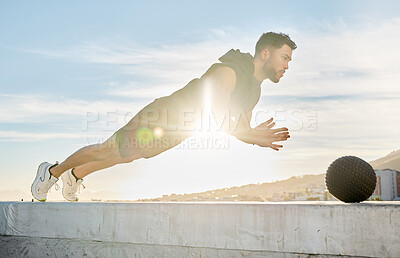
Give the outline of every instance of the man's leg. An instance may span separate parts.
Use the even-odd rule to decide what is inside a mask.
[[[140,156],[136,156],[138,157],[127,158],[123,159],[122,158],[118,159],[113,159],[102,161],[95,161],[84,164],[74,168],[73,172],[74,172],[75,176],[81,179],[90,174],[99,170],[101,170],[118,164],[125,163],[129,163],[135,160],[140,158]]]
[[[64,161],[56,166],[51,168],[50,172],[53,176],[57,178],[61,176],[61,174],[70,169],[75,168],[88,163],[95,162],[114,161],[114,163],[121,161],[121,158],[119,153],[118,146],[115,139],[115,134],[102,144],[95,144],[84,147],[74,153],[70,156]]]
[[[62,169],[67,169],[66,173],[61,171],[63,170],[59,168],[62,174],[61,176],[63,183],[63,187],[62,192],[63,196],[66,200],[75,202],[79,200],[78,194],[76,194],[85,176],[96,171],[116,165],[117,164],[131,162],[142,157],[134,148],[129,157],[122,158],[120,154],[116,138],[116,134],[115,134],[102,144],[88,146],[76,152],[69,157],[62,163],[60,165],[65,167]],[[78,164],[86,159],[91,160],[91,161],[76,166],[74,165]],[[53,168],[57,168],[57,166]]]
[[[113,166],[117,164],[124,163],[128,163],[130,162],[141,157],[132,157],[123,159],[121,158],[112,159],[101,161],[95,161],[87,163],[77,167],[72,170],[69,170],[62,174],[61,176],[63,183],[63,187],[62,192],[63,196],[66,200],[74,202],[80,200],[76,193],[80,186],[83,181],[82,179],[87,175],[96,171]]]
[[[70,169],[92,162],[100,162],[100,163],[91,165],[91,172],[120,163],[126,162],[128,158],[122,159],[120,155],[118,145],[116,142],[116,134],[115,134],[102,144],[96,144],[85,147],[79,150],[67,158],[65,161],[58,165],[53,165],[47,162],[43,162],[38,168],[36,177],[31,187],[31,191],[34,198],[40,201],[46,201],[49,189],[57,182],[59,177],[68,169],[68,173],[64,174],[64,179],[70,179],[73,175]],[[74,181],[70,181],[65,185],[63,181],[63,196],[70,201],[76,201],[79,199],[74,195],[82,180],[78,180]],[[136,159],[141,157],[134,149],[129,157],[131,160]]]

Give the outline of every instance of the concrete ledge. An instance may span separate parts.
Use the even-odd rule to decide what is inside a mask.
[[[140,257],[259,257],[271,256],[280,257],[297,257],[303,254],[326,256],[400,257],[400,202],[368,202],[360,204],[347,204],[336,202],[296,202],[274,203],[115,203],[41,203],[1,202],[0,207],[0,255],[7,255],[13,250],[19,254],[28,254],[39,257],[47,254],[61,256],[69,255],[76,256],[129,256],[136,255]]]

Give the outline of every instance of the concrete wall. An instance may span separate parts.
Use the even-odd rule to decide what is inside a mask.
[[[304,254],[322,256],[351,256],[400,257],[400,202],[368,202],[360,204],[347,204],[336,202],[246,203],[57,203],[44,203],[2,202],[0,206],[0,255],[21,254],[36,257],[47,255],[69,256],[132,257],[217,257],[298,257]]]

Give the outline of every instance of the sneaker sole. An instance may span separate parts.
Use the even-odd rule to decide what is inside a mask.
[[[42,175],[39,174],[41,166],[43,166],[48,162],[44,162],[39,165],[37,170],[37,174],[34,181],[31,186],[31,193],[33,197],[37,200],[41,202],[45,202],[47,200],[45,199],[40,199],[37,197],[35,195],[33,190],[37,183],[36,182],[40,179],[38,178]]]

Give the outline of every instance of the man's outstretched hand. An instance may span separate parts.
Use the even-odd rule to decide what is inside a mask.
[[[285,141],[290,137],[288,130],[288,128],[272,128],[275,126],[275,122],[273,122],[273,117],[267,121],[261,124],[254,128],[250,128],[248,125],[247,128],[243,128],[243,127],[236,131],[231,134],[240,140],[247,143],[252,144],[256,144],[262,147],[269,147],[277,151],[284,146],[283,145],[275,144],[276,142]]]
[[[288,130],[289,129],[285,127],[281,128],[273,128],[275,124],[275,122],[273,122],[273,118],[272,118],[252,129],[251,136],[251,140],[253,144],[256,144],[262,147],[269,147],[277,151],[281,148],[283,147],[283,145],[275,144],[275,142],[284,141],[291,137],[290,136]]]

